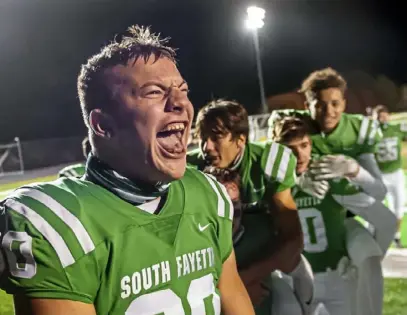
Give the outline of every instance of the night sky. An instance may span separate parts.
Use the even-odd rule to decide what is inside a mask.
[[[236,99],[246,105],[250,113],[256,113],[260,102],[254,53],[251,35],[243,26],[246,7],[254,4],[266,8],[266,26],[259,32],[266,89],[266,95],[273,95],[297,89],[302,79],[310,72],[321,67],[331,66],[342,72],[359,69],[376,76],[383,73],[398,84],[407,83],[407,19],[403,19],[403,8],[394,1],[342,1],[328,0],[230,1],[198,0],[182,1],[160,0],[127,1],[55,0],[0,0],[0,142],[6,142],[17,136],[24,140],[84,135],[85,131],[80,114],[79,104],[76,93],[76,79],[80,66],[90,56],[132,24],[152,25],[153,31],[172,37],[171,44],[179,48],[178,55],[181,72],[190,84],[192,102],[197,109],[214,97],[224,97]]]

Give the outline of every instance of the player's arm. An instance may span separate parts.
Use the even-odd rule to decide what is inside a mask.
[[[269,251],[262,260],[250,266],[241,272],[242,279],[246,285],[252,282],[256,282],[266,277],[271,272],[278,269],[286,273],[291,273],[300,262],[300,255],[303,249],[303,235],[295,202],[292,197],[291,193],[291,189],[295,184],[295,176],[296,158],[289,149],[276,143],[271,143],[269,153],[265,155],[265,174],[269,181],[268,186],[272,188],[272,192],[266,196],[269,212],[272,218],[273,223],[272,227],[276,232],[269,241]]]
[[[246,315],[255,314],[251,301],[244,285],[238,273],[236,264],[236,260],[235,255],[233,250],[230,255],[223,264],[222,268],[222,272],[219,281],[218,286],[221,296],[222,313],[226,315]]]
[[[349,178],[352,182],[358,185],[368,194],[378,200],[382,201],[386,197],[387,190],[383,182],[381,173],[373,153],[365,153],[358,156],[357,160],[359,164],[359,170],[355,176]]]
[[[343,185],[342,183],[334,184],[331,187],[332,197],[345,208],[364,219],[375,227],[374,236],[384,255],[394,239],[394,235],[397,230],[397,219],[393,213],[379,200],[375,200],[373,197],[362,192],[359,192],[350,185],[346,186]]]
[[[387,193],[387,189],[383,182],[381,173],[374,154],[377,146],[383,136],[378,121],[374,121],[365,117],[362,121],[361,127],[359,133],[358,144],[361,145],[361,151],[357,159],[360,166],[360,170],[354,177],[350,177],[350,180],[354,183],[360,185],[367,194],[378,200],[382,201],[385,197]],[[368,126],[367,130],[363,128],[363,124]]]
[[[330,180],[336,178],[343,178],[345,177],[362,188],[366,193],[378,200],[384,200],[387,190],[382,180],[382,176],[374,155],[376,145],[380,140],[382,136],[381,131],[377,123],[365,117],[362,121],[357,145],[360,152],[356,159],[341,154],[333,155],[327,155],[312,163],[310,167],[310,172],[314,175],[316,180]]]
[[[286,273],[292,272],[300,262],[301,253],[303,249],[303,236],[297,210],[296,205],[291,195],[291,190],[287,189],[276,193],[270,197],[270,202],[271,214],[275,223],[272,228],[277,229],[276,237],[270,240],[270,246],[268,255],[261,260],[251,265],[240,272],[242,279],[246,285],[249,285],[261,281],[273,271],[278,269]]]
[[[15,314],[18,315],[69,315],[74,314],[93,315],[97,315],[93,304],[89,304],[81,302],[67,300],[49,299],[29,299],[23,296],[16,295],[14,296]]]
[[[32,198],[23,195],[12,199],[7,199],[0,207],[0,260],[3,259],[6,263],[2,264],[5,268],[0,274],[0,288],[15,296],[15,306],[17,315],[79,314],[94,315],[93,301],[98,289],[97,282],[99,275],[97,266],[90,268],[94,262],[93,256],[84,254],[80,248],[74,246],[79,239],[72,233],[73,238],[60,233],[61,224],[57,219],[51,220],[50,214],[54,214],[51,209]],[[87,245],[89,250],[93,243],[89,238]],[[21,189],[26,193],[30,194],[33,189]]]
[[[232,230],[234,211],[232,202],[225,187],[209,175],[204,175],[216,192],[217,197],[223,199],[225,207],[221,214],[217,211],[218,215],[217,218],[219,226],[218,231],[218,239],[222,263],[222,271],[219,279],[218,286],[221,296],[222,313],[226,315],[236,315],[254,314],[254,310],[251,301],[244,285],[238,273],[237,268],[235,255],[233,247]]]

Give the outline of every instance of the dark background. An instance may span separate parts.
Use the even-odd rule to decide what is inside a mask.
[[[267,96],[288,92],[298,88],[302,80],[309,72],[322,67],[331,66],[342,72],[361,70],[373,76],[384,74],[397,84],[407,83],[407,43],[406,39],[407,22],[403,15],[402,5],[392,1],[312,1],[308,0],[250,1],[193,0],[187,1],[155,0],[130,1],[52,0],[0,0],[0,142],[8,142],[18,135],[23,141],[37,139],[85,135],[85,131],[81,118],[76,91],[76,79],[80,66],[91,55],[132,24],[152,25],[153,31],[172,37],[171,44],[179,48],[178,55],[181,71],[191,87],[191,99],[197,109],[213,97],[226,97],[235,99],[246,105],[250,113],[257,113],[260,101],[255,61],[251,35],[243,26],[247,5],[259,5],[266,9],[266,25],[259,31],[265,82]]]

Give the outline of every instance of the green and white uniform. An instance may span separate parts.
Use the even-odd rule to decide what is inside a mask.
[[[243,209],[242,223],[245,232],[238,242],[234,246],[238,268],[244,268],[263,258],[269,252],[270,242],[273,238],[273,231],[271,227],[273,223],[271,216],[267,213],[268,207],[268,199],[276,193],[289,189],[295,185],[295,175],[296,159],[290,149],[277,143],[271,142],[266,142],[262,143],[247,143],[241,157],[233,167],[239,172],[241,179],[240,197],[243,204]],[[200,169],[204,169],[206,165],[203,155],[199,148],[188,153],[187,162]],[[269,315],[272,309],[271,299],[265,299],[262,304],[256,307],[256,314],[261,315]],[[270,287],[270,279],[266,279],[265,284]]]
[[[290,149],[280,144],[273,142],[264,142],[260,143],[247,143],[241,158],[232,168],[237,170],[241,177],[241,200],[246,207],[256,204],[260,201],[266,201],[266,199],[276,193],[290,188],[295,185],[295,175],[296,159]],[[188,153],[187,160],[190,165],[194,166],[200,170],[204,169],[206,165],[203,155],[200,149],[196,149]]]
[[[85,164],[83,163],[79,163],[77,164],[71,165],[64,168],[58,173],[59,177],[82,177],[85,173]]]
[[[319,132],[315,129],[311,136],[313,143],[313,153],[321,155],[334,154],[343,154],[351,157],[357,159],[360,155],[368,153],[374,153],[376,144],[379,142],[382,136],[377,124],[372,120],[365,116],[353,114],[343,113],[340,121],[338,125],[330,134],[326,134]],[[303,110],[277,110],[271,115],[268,123],[269,129],[269,137],[275,121],[280,117],[291,116],[308,119],[311,121],[310,112]]]
[[[407,123],[397,124],[388,123],[390,124],[379,124],[383,134],[383,139],[376,145],[376,154],[375,154],[377,162],[382,173],[383,179],[388,191],[388,206],[400,220],[404,216],[405,210],[405,192],[404,188],[405,184],[405,179],[402,167],[402,141],[407,140]]]
[[[168,315],[191,314],[220,314],[220,299],[217,287],[223,263],[232,252],[232,228],[233,208],[224,188],[213,179],[195,170],[188,168],[183,179],[171,183],[165,204],[158,214],[152,214],[128,203],[96,184],[79,178],[61,178],[54,182],[24,187],[17,190],[4,201],[0,212],[0,287],[10,294],[21,293],[30,298],[50,298],[65,299],[94,304],[98,314],[140,314],[147,315],[164,314]],[[7,268],[1,273],[4,264]]]
[[[345,282],[341,277],[338,270],[338,264],[343,258],[348,256],[346,245],[346,229],[345,222],[347,209],[341,204],[341,200],[359,194],[360,190],[345,179],[330,181],[330,190],[323,200],[314,197],[302,191],[297,186],[293,190],[293,196],[297,206],[304,236],[304,249],[303,254],[311,264],[314,274],[314,291],[315,307],[321,302],[331,315],[343,315],[350,314],[350,306]]]

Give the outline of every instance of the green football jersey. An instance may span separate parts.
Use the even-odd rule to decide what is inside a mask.
[[[357,194],[361,191],[344,178],[340,180],[334,180],[330,181],[330,189],[327,195],[322,200],[312,196],[302,191],[296,186],[293,190],[293,196],[297,206],[304,237],[304,255],[310,263],[314,272],[324,272],[329,268],[335,270],[341,258],[347,255],[347,251],[345,246],[346,232],[344,223],[347,210],[340,204],[336,200]]]
[[[402,141],[405,141],[407,138],[407,123],[397,124],[393,124],[379,124],[383,134],[383,137],[376,147],[376,152],[375,156],[380,169],[384,173],[390,173],[402,168],[402,157],[401,153],[402,145]]]
[[[382,137],[380,129],[374,121],[362,115],[343,113],[338,126],[330,134],[318,133],[316,128],[311,137],[313,142],[313,153],[321,155],[334,154],[343,154],[356,159],[359,156],[365,153],[374,153],[376,144],[379,142]],[[294,116],[302,118],[310,119],[310,112],[303,110],[277,110],[271,115],[268,123],[269,129],[269,135],[275,121],[280,117],[289,116]]]
[[[184,178],[172,183],[164,206],[158,214],[152,214],[128,203],[98,185],[79,178],[61,178],[54,182],[19,188],[5,200],[0,216],[1,248],[7,260],[7,268],[0,277],[0,287],[11,294],[22,293],[31,298],[49,298],[66,299],[94,304],[97,314],[220,314],[220,299],[217,286],[222,270],[222,265],[232,252],[232,227],[233,209],[225,188],[210,177],[192,169],[187,169]]]
[[[245,147],[242,159],[236,169],[239,173],[241,177],[241,200],[245,207],[256,204],[260,201],[265,201],[267,197],[292,187],[295,185],[295,176],[296,158],[289,148],[280,144],[273,142],[265,142],[261,143],[247,143]],[[188,153],[187,160],[189,164],[196,167],[201,170],[206,166],[202,152],[199,148]],[[255,209],[263,209],[260,207],[255,207]]]
[[[64,168],[58,173],[59,177],[82,177],[85,173],[85,164],[83,163],[79,163],[77,164],[71,165]]]

